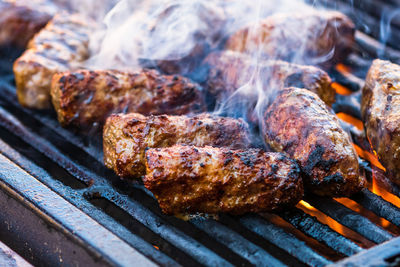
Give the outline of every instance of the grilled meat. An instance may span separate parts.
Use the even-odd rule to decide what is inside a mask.
[[[280,91],[277,97],[270,107],[265,111],[264,118],[263,133],[267,144],[275,151],[281,152],[298,161],[305,176],[304,180],[305,188],[313,193],[324,196],[348,196],[360,190],[365,185],[365,180],[359,174],[358,158],[347,133],[340,127],[338,119],[315,94],[305,89],[290,88]]]
[[[200,114],[194,117],[184,116],[170,116],[164,115],[147,117],[140,114],[132,113],[130,114],[116,114],[112,115],[108,118],[104,128],[103,135],[104,160],[107,167],[114,170],[120,176],[126,178],[132,178],[139,177],[145,174],[145,150],[149,148],[158,148],[167,147],[177,144],[183,144],[201,146],[209,145],[218,147],[225,146],[231,148],[246,148],[249,144],[248,126],[244,121],[231,118],[218,117],[207,114]]]
[[[14,71],[17,89],[17,94],[20,104],[26,107],[42,109],[51,108],[50,93],[51,77],[57,72],[64,71],[75,68],[89,56],[88,46],[89,40],[89,33],[93,25],[78,14],[69,14],[63,13],[55,16],[28,44],[28,48],[20,58],[18,58],[14,64]]]
[[[279,59],[291,62],[306,64],[325,63],[328,59],[333,63],[343,60],[349,52],[354,42],[355,27],[351,20],[343,14],[334,11],[311,10],[306,12],[296,13],[283,13],[270,16],[255,25],[246,27],[233,34],[228,40],[226,46],[227,50],[233,50],[248,53],[260,53],[270,59]]]
[[[229,148],[201,147],[176,145],[172,147],[150,149],[146,151],[146,175],[143,180],[145,185],[156,197],[164,213],[175,215],[189,213],[208,213],[212,214],[223,213],[240,214],[251,212],[271,211],[284,207],[295,205],[303,196],[303,187],[297,164],[280,153],[265,152],[259,149],[239,150],[230,150]]]
[[[64,126],[72,125],[84,129],[103,124],[108,116],[113,113],[121,113],[136,112],[144,115],[171,114],[179,115],[194,112],[202,111],[204,107],[199,86],[185,78],[177,75],[172,76],[162,75],[154,70],[144,70],[137,72],[126,72],[114,70],[106,71],[100,70],[96,71],[82,70],[74,72],[67,72],[54,75],[51,90],[52,101],[60,122]]]
[[[400,66],[387,61],[377,60],[373,61],[366,78],[366,82],[362,94],[362,114],[365,126],[366,134],[372,145],[373,149],[377,152],[380,161],[385,168],[389,178],[395,183],[400,185],[400,117],[400,110],[398,104],[400,104]]]
[[[50,9],[45,9],[43,5],[39,5],[36,9],[31,8],[32,1],[37,4],[35,0],[25,1],[8,1],[2,0],[0,3],[0,46],[10,45],[25,48],[28,42],[33,36],[37,32],[46,25],[48,21],[52,18],[52,13]]]
[[[208,91],[214,96],[223,96],[232,94],[235,90],[249,82],[257,70],[259,77],[263,79],[265,89],[290,87],[293,86],[301,88],[306,88],[313,92],[318,94],[327,105],[331,106],[335,99],[335,91],[330,87],[331,80],[327,73],[318,68],[311,66],[305,66],[286,62],[278,60],[267,60],[258,64],[258,70],[256,62],[252,62],[251,57],[234,51],[226,51],[222,52],[212,53],[205,59],[205,65],[208,69],[208,77],[205,83]]]

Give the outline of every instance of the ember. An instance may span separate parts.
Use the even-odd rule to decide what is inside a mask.
[[[0,240],[34,265],[115,265],[210,266],[251,265],[292,266],[361,265],[394,266],[399,262],[400,228],[400,185],[397,178],[397,124],[391,124],[397,117],[397,76],[400,72],[400,46],[396,34],[400,34],[396,7],[391,3],[367,1],[365,11],[358,1],[320,1],[296,0],[270,1],[152,0],[52,1],[3,0],[5,9],[13,11],[6,28],[1,28],[0,89],[0,220]],[[27,50],[21,54],[17,48],[29,41]],[[378,57],[393,61],[373,60]],[[15,61],[14,74],[10,62]]]

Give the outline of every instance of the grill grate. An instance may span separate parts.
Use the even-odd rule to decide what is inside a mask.
[[[324,266],[345,258],[342,264],[377,263],[395,266],[400,256],[400,238],[394,233],[377,225],[363,214],[356,212],[335,200],[313,197],[306,197],[307,202],[354,233],[351,237],[342,235],[312,216],[297,208],[277,214],[255,214],[238,217],[222,215],[216,220],[212,218],[196,218],[186,221],[163,215],[151,193],[140,184],[132,184],[122,181],[102,165],[100,137],[86,137],[61,128],[52,112],[34,111],[23,108],[17,103],[10,61],[0,62],[0,201],[5,208],[0,215],[0,238],[34,265],[54,265],[61,262],[73,265],[81,264],[116,265],[142,264],[206,266],[256,265],[263,266],[300,266],[305,265]],[[378,37],[375,27],[366,32],[374,37],[358,32],[357,41],[359,48],[346,63],[355,70],[352,74],[334,70],[330,73],[336,81],[353,91],[359,90],[371,59],[375,57],[379,44],[374,38]],[[390,222],[395,227],[400,227],[400,209],[366,189],[352,198],[359,205]],[[334,1],[339,9],[346,12],[356,21],[360,29],[365,29],[365,21],[378,26],[377,13],[367,11],[370,15],[361,12],[360,7],[376,8],[374,1],[353,1],[357,5],[354,9],[348,5],[349,1]],[[351,96],[339,96],[334,108],[336,112],[345,112],[359,119],[359,93]],[[396,38],[387,42],[394,47],[386,50],[385,56],[400,63]],[[364,149],[367,145],[357,130],[349,126],[355,143]],[[361,163],[369,177],[371,169],[366,161]],[[15,51],[5,51],[3,58]],[[393,4],[388,1],[383,8]],[[358,20],[362,14],[363,21]],[[399,27],[397,20],[395,27]]]

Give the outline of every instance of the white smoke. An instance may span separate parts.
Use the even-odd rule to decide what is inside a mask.
[[[392,34],[392,22],[396,17],[400,17],[400,8],[399,8],[391,10],[385,9],[384,8],[380,23],[380,38],[381,46],[379,50],[378,51],[378,56],[380,57],[384,57],[387,43]]]
[[[283,13],[302,14],[314,8],[303,0],[271,0],[267,1],[219,0],[120,0],[114,5],[104,0],[100,2],[97,10],[95,1],[91,0],[83,9],[91,11],[86,13],[101,22],[105,26],[92,34],[91,47],[91,57],[87,62],[86,67],[93,69],[110,69],[135,70],[143,67],[143,60],[154,61],[156,66],[160,68],[159,61],[175,62],[190,56],[203,58],[210,52],[224,48],[226,40],[233,34],[244,27],[249,27],[249,33],[256,32],[260,21],[275,13]],[[214,113],[237,117],[242,117],[253,122],[261,118],[263,109],[275,95],[282,83],[272,81],[271,73],[266,73],[261,66],[263,59],[263,43],[251,51],[250,57],[254,68],[250,68],[251,73],[245,75],[250,78],[232,94],[218,100]],[[292,53],[291,61],[298,63],[316,64],[327,61],[333,56],[334,49],[328,51],[324,54],[312,55],[307,54],[306,42],[302,42],[296,46]],[[307,23],[312,24],[316,21],[306,20],[302,25],[295,20],[284,33],[307,40],[310,34],[322,34],[317,32],[308,32],[309,27]],[[288,53],[286,45],[282,42],[282,46],[277,47],[275,57],[279,58],[281,54]],[[270,33],[281,39],[282,32],[278,30]],[[314,1],[313,6],[321,6],[320,1]],[[266,89],[265,80],[271,79]],[[187,73],[191,70],[177,71],[179,73]],[[163,70],[168,73],[172,72]]]
[[[128,0],[120,0],[103,19],[105,29],[99,33],[93,34],[92,49],[94,55],[88,63],[88,67],[95,68],[134,69],[140,67],[140,59],[163,60],[177,60],[189,55],[199,46],[205,43],[207,48],[211,49],[220,44],[222,40],[242,27],[276,12],[292,12],[304,9],[307,5],[302,0],[264,1],[214,0],[152,0],[148,1]]]

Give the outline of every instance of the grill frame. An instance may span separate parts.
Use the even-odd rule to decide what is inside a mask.
[[[84,137],[60,127],[53,113],[23,109],[17,102],[9,62],[0,65],[0,203],[8,207],[0,215],[0,239],[29,261],[37,265],[54,265],[62,263],[69,265],[83,264],[105,266],[123,266],[131,264],[173,266],[186,265],[201,266],[262,265],[275,266],[291,265],[334,266],[350,266],[379,264],[389,266],[400,257],[400,237],[395,237],[369,220],[334,200],[312,197],[305,199],[313,206],[359,234],[378,244],[367,250],[297,208],[274,215],[282,219],[302,233],[301,237],[276,224],[266,215],[249,215],[238,217],[223,215],[217,220],[210,218],[196,218],[186,222],[162,214],[151,193],[139,183],[132,184],[122,181],[102,165],[101,151],[97,137]],[[366,189],[354,196],[352,200],[400,228],[400,209]],[[330,73],[336,81],[355,91],[359,91],[367,65],[359,53],[354,53],[347,63],[358,67],[361,71],[355,76],[334,72]],[[359,95],[355,94],[352,101],[346,98],[341,102],[339,97],[334,108],[336,112],[342,111],[359,119]],[[379,46],[378,41],[358,31],[356,36],[358,47],[373,59]],[[342,260],[335,263],[319,253],[311,243],[304,241],[309,239],[341,256]],[[387,47],[383,56],[400,63],[400,52]],[[366,148],[360,133],[348,126],[356,144]],[[352,13],[347,0],[334,1],[340,9]],[[367,163],[362,162],[368,177],[372,171]],[[18,52],[5,49],[2,56],[12,54],[16,56]],[[61,210],[66,206],[72,211],[64,214]],[[368,16],[368,22],[376,22],[376,17]],[[62,209],[48,204],[58,202]],[[116,241],[101,240],[104,235]],[[400,197],[398,188],[392,192]],[[72,222],[68,216],[76,216]]]

